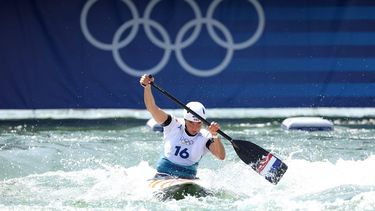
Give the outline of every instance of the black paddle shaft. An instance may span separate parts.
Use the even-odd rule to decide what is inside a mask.
[[[178,104],[183,107],[183,108],[191,113],[203,122],[208,126],[212,123],[209,122],[198,114],[184,104],[172,95],[170,94],[165,90],[161,88],[154,83],[151,83],[151,85],[159,91],[161,92]],[[233,144],[233,139],[228,135],[219,129],[217,132],[228,140]]]

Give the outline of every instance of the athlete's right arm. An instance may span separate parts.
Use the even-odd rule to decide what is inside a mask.
[[[168,114],[158,107],[155,102],[152,92],[151,88],[151,84],[154,80],[154,78],[153,77],[149,77],[149,75],[145,74],[140,78],[140,83],[144,88],[144,102],[147,109],[150,113],[154,119],[158,124],[162,124],[163,123],[167,120],[168,116]]]

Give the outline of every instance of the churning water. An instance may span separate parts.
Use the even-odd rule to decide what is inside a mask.
[[[198,175],[208,187],[215,192],[214,196],[199,198],[189,197],[179,201],[161,201],[155,198],[147,187],[147,179],[151,178],[155,172],[154,166],[159,158],[162,148],[162,134],[150,131],[145,125],[145,120],[121,119],[122,120],[26,121],[6,121],[1,123],[0,130],[0,210],[35,210],[110,209],[133,210],[318,210],[375,210],[375,126],[373,120],[354,119],[335,119],[335,130],[328,132],[316,132],[286,131],[280,128],[281,119],[245,119],[219,120],[222,126],[222,130],[235,139],[248,140],[270,151],[288,164],[289,168],[277,186],[273,185],[260,176],[238,158],[230,143],[223,139],[227,153],[226,161],[219,161],[209,154],[202,159]]]

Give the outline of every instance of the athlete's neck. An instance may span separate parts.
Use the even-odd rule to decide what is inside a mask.
[[[185,127],[185,131],[188,136],[195,136],[197,134],[192,135],[194,134],[189,133],[187,129]]]

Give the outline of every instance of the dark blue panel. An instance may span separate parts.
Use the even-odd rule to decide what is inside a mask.
[[[154,74],[159,85],[170,91],[183,101],[199,100],[210,107],[314,107],[324,106],[345,107],[375,107],[375,12],[375,2],[370,0],[348,1],[337,0],[329,1],[272,0],[268,1],[228,0],[221,1],[141,0],[78,0],[72,1],[50,0],[2,0],[0,7],[0,109],[81,108],[143,108],[143,91],[138,82],[139,76],[145,73]],[[177,108],[174,104],[163,96],[155,94],[160,107]]]
[[[360,20],[308,20],[303,21],[293,20],[271,20],[266,23],[268,23],[266,31],[269,32],[329,32],[374,32],[375,20],[366,20],[368,19]]]

